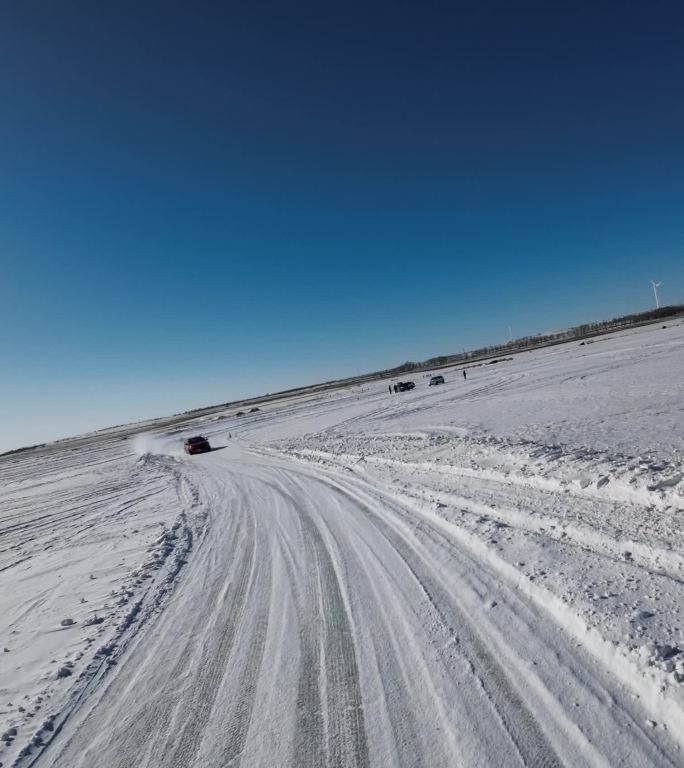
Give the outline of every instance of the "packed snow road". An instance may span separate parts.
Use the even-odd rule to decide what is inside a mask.
[[[88,708],[74,715],[51,759],[53,766],[279,766],[484,765],[492,766],[671,765],[674,745],[653,735],[639,706],[628,701],[619,685],[544,614],[429,519],[371,486],[327,472],[295,466],[281,458],[226,449],[183,466],[183,477],[208,515],[206,534],[197,545],[175,595],[152,629],[127,655]]]
[[[132,441],[115,431],[0,463],[0,764],[43,768],[209,768],[267,766],[684,766],[684,509],[681,452],[684,326],[607,337],[590,348],[558,347],[471,372],[467,382],[447,370],[445,385],[394,396],[386,384],[293,398],[240,417],[231,411]],[[183,436],[205,432],[217,451],[189,458],[181,453]]]

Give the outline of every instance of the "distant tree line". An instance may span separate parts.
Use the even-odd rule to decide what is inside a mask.
[[[408,361],[394,368],[381,372],[386,375],[397,375],[410,372],[468,362],[503,354],[535,348],[598,335],[635,326],[663,320],[684,314],[684,305],[673,305],[649,310],[639,313],[634,313],[602,321],[581,324],[558,332],[525,336],[502,344],[487,346],[451,355],[434,357],[422,362],[414,362]]]

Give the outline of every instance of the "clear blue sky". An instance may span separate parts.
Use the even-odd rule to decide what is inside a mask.
[[[509,323],[517,335],[646,308],[652,303],[649,279],[661,279],[663,302],[684,301],[684,7],[681,2],[463,3],[373,2],[369,3],[6,2],[0,14],[0,365],[0,450],[99,427],[382,367],[505,339]]]

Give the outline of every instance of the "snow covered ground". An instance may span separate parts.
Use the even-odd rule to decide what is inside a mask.
[[[0,759],[4,766],[100,767],[167,766],[663,766],[684,765],[684,457],[684,324],[667,324],[521,354],[495,364],[446,370],[444,386],[428,387],[429,376],[419,375],[413,392],[390,394],[387,381],[273,402],[238,418],[231,409],[170,429],[132,438],[115,431],[0,460]],[[192,458],[180,452],[183,436],[202,432],[221,450]]]

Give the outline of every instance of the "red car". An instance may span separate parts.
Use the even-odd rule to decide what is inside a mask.
[[[192,437],[185,440],[184,447],[185,453],[192,455],[198,453],[207,452],[211,451],[211,447],[207,438],[200,436]]]

